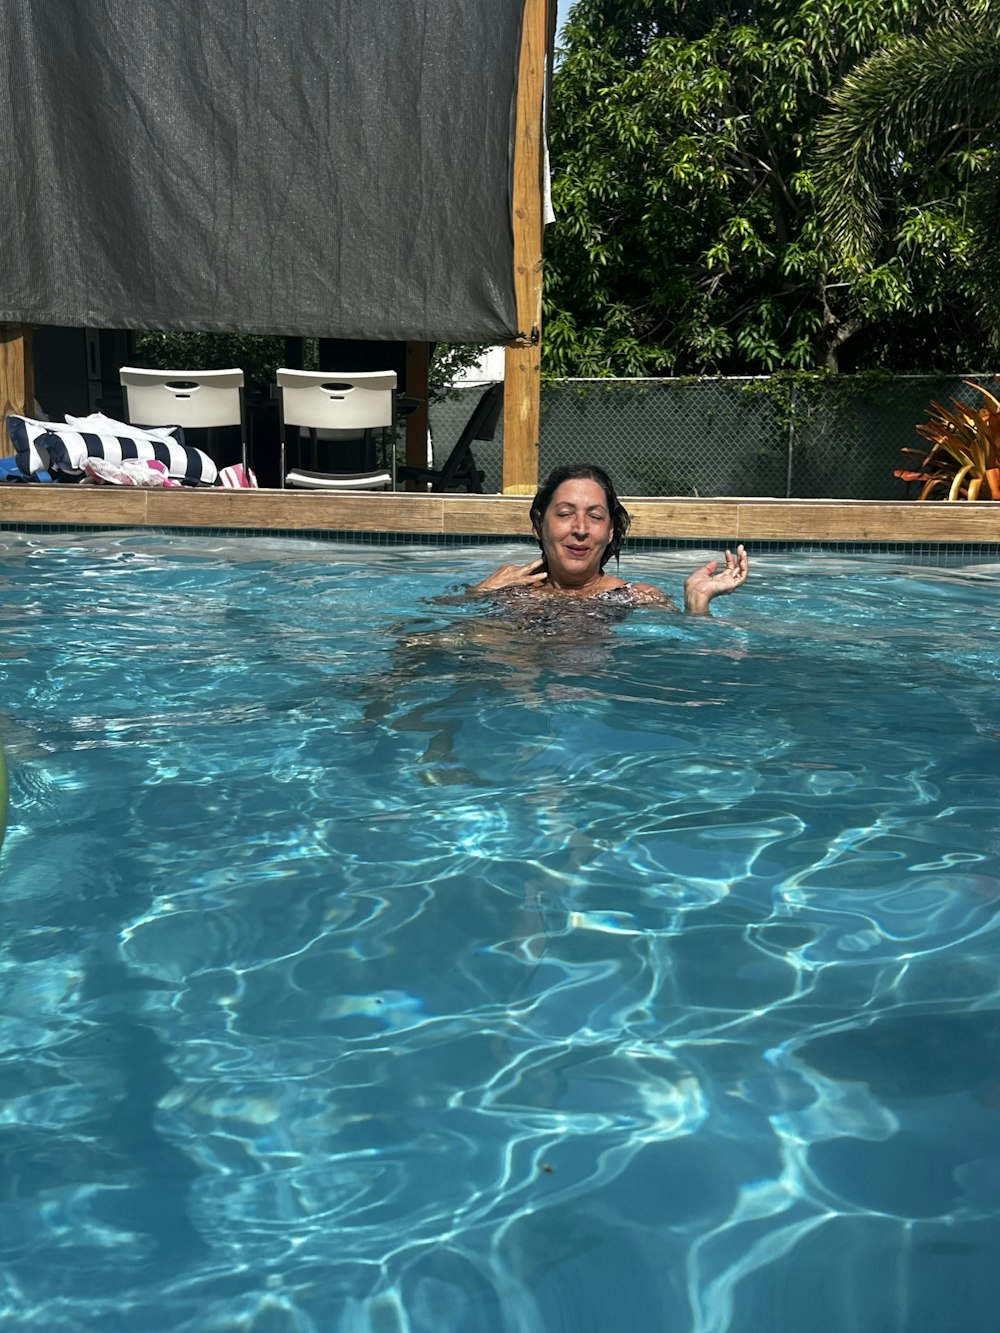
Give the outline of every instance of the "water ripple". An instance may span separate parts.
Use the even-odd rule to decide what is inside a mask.
[[[558,1328],[715,1333],[987,1327],[995,1307],[1000,1095],[1000,839],[994,831],[998,736],[989,720],[998,672],[991,632],[996,570],[932,571],[810,555],[810,580],[774,556],[757,562],[754,587],[709,624],[650,614],[520,623],[431,598],[491,561],[480,550],[443,556],[261,539],[169,539],[145,533],[4,539],[5,734],[13,807],[2,863],[0,1317],[12,1329],[327,1329],[356,1333],[550,1333]],[[673,587],[690,558],[663,554],[633,572]],[[80,599],[66,601],[66,580],[85,568]]]

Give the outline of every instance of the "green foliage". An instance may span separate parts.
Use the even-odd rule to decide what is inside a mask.
[[[820,419],[835,421],[848,409],[876,398],[893,377],[884,371],[855,372],[848,376],[822,371],[780,371],[769,377],[749,381],[742,386],[742,393],[767,399],[773,408],[776,420],[783,429],[797,431],[813,426]]]
[[[556,222],[547,230],[544,352],[547,373],[579,376],[712,373],[753,374],[818,367],[920,369],[982,362],[982,339],[954,309],[969,297],[968,269],[954,261],[969,249],[966,198],[983,161],[983,145],[962,139],[943,163],[909,165],[900,187],[898,233],[863,274],[833,272],[833,252],[818,218],[813,160],[816,131],[838,79],[886,42],[965,15],[971,7],[945,0],[762,0],[722,4],[717,0],[577,0],[564,31],[565,49],[553,77],[551,138]]]
[[[928,421],[917,426],[917,433],[932,444],[930,450],[903,449],[903,454],[919,458],[918,470],[902,469],[894,473],[904,481],[924,483],[918,499],[925,500],[944,490],[946,500],[1000,499],[1000,400],[979,385],[965,381],[988,401],[980,408],[972,408],[953,398],[951,410],[932,400],[928,414]]]
[[[159,369],[220,369],[232,367],[243,368],[247,384],[266,394],[274,382],[276,369],[286,363],[285,338],[276,336],[160,331],[145,331],[134,335],[135,356],[139,364]],[[430,367],[429,400],[435,401],[449,396],[454,376],[474,365],[486,349],[482,345],[440,343],[435,345]],[[317,339],[304,339],[304,368],[319,369]]]
[[[135,358],[140,364],[157,369],[222,369],[236,367],[243,369],[247,384],[263,389],[274,383],[276,368],[285,363],[285,341],[283,337],[271,336],[165,331],[144,331],[134,335]]]
[[[1000,46],[997,42],[1000,2],[978,0],[961,20],[894,41],[852,70],[832,96],[832,110],[818,126],[815,180],[820,218],[843,276],[863,301],[875,293],[889,265],[912,258],[941,271],[954,264],[968,296],[964,316],[969,326],[980,328],[996,347],[1000,341],[1000,309],[994,278],[1000,247],[996,240],[1000,209],[1000,160],[996,133],[1000,112]],[[905,302],[908,292],[895,274],[898,300]]]
[[[488,348],[486,344],[460,344],[438,343],[434,348],[431,359],[429,378],[429,402],[441,401],[456,395],[461,390],[454,387],[454,379],[464,371],[473,368]]]

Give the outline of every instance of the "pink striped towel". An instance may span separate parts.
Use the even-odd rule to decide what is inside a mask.
[[[258,488],[258,483],[255,474],[248,468],[244,468],[241,463],[219,469],[219,481],[224,487],[233,488]]]

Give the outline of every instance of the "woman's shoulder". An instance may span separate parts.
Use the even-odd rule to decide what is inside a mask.
[[[644,583],[628,582],[617,577],[608,575],[607,580],[596,594],[597,599],[635,607],[644,605],[659,606],[673,610],[677,610],[675,602],[654,585]]]
[[[673,600],[660,589],[654,585],[646,583],[629,583],[625,585],[631,593],[636,604],[662,606],[673,610],[677,609]]]

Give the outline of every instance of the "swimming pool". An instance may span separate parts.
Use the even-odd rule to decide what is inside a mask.
[[[151,533],[2,537],[3,733],[13,806],[2,857],[0,1313],[6,1330],[335,1330],[339,1333],[791,1333],[988,1328],[1000,1297],[1000,1081],[997,566],[937,567],[808,552],[756,558],[752,583],[708,622],[643,612],[544,616],[532,625],[435,598],[528,548],[410,550],[257,538],[166,537]],[[628,555],[621,572],[678,590],[692,553]]]

